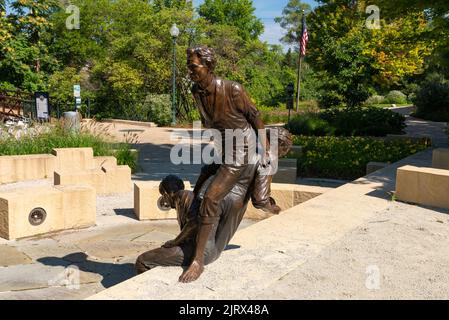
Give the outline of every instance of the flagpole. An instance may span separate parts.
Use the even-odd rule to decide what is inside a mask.
[[[299,43],[299,60],[298,64],[297,83],[297,91],[296,108],[296,112],[299,112],[299,106],[301,83],[302,60],[302,54],[301,56],[302,48],[302,39],[304,30],[303,29],[304,25],[302,22],[301,38],[300,36]],[[302,15],[302,20],[304,20],[304,10],[302,10],[303,16]]]
[[[297,91],[296,112],[300,112],[299,111],[300,91],[301,81],[302,59],[303,61],[301,54],[301,50],[300,48],[299,57],[299,64],[297,78]]]

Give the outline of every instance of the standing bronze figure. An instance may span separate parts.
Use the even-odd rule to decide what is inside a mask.
[[[160,191],[167,203],[173,208],[177,209],[181,233],[175,240],[167,243],[161,248],[150,251],[140,256],[136,263],[137,272],[143,272],[155,266],[181,265],[188,266],[178,280],[182,282],[190,282],[198,279],[204,269],[204,265],[217,259],[237,229],[243,217],[250,197],[256,207],[275,214],[279,213],[280,209],[270,195],[271,176],[261,174],[261,168],[269,165],[268,143],[261,157],[254,159],[250,151],[257,149],[257,132],[265,128],[257,109],[242,86],[236,82],[221,79],[214,74],[216,62],[214,52],[211,48],[200,46],[187,50],[187,61],[190,77],[195,84],[192,90],[203,124],[207,128],[216,129],[222,134],[220,162],[204,166],[193,192],[184,191],[180,180],[175,177],[167,177],[161,184]],[[226,133],[229,129],[238,131],[242,139],[232,143],[232,149],[227,151]],[[280,146],[291,146],[290,136],[284,128],[284,137],[288,142],[281,143]]]

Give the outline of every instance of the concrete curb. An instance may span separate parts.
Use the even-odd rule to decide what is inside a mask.
[[[151,122],[132,121],[130,120],[112,119],[102,119],[101,122],[112,123],[117,123],[121,124],[138,126],[154,128],[154,127],[158,127],[155,123]]]

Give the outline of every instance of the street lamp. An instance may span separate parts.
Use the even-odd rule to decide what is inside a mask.
[[[176,25],[177,24],[173,24],[170,30],[170,33],[172,37],[173,41],[173,78],[172,99],[172,125],[176,125],[176,40],[179,35],[180,32]]]

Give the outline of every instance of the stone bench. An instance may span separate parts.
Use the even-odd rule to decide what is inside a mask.
[[[103,195],[127,193],[131,191],[131,169],[127,166],[114,166],[114,162],[106,159],[106,165],[101,166],[100,168],[72,171],[54,171],[54,185],[88,185],[92,187],[96,190],[97,195]]]
[[[134,211],[138,220],[153,220],[174,219],[178,218],[174,209],[167,211],[162,210],[158,205],[158,201],[160,197],[159,188],[159,181],[147,181],[145,182],[135,182],[134,187]],[[284,184],[279,184],[273,183],[271,187],[273,197],[281,208],[284,211],[331,190],[330,188]],[[266,219],[272,215],[254,207],[250,200],[245,216],[246,219],[261,220]],[[186,190],[192,189],[188,180],[185,184]]]
[[[5,156],[0,156],[0,184],[12,183],[15,182],[29,180],[34,180],[50,178],[52,176],[57,164],[57,159],[55,156],[48,154],[40,154],[36,155]]]
[[[95,191],[92,187],[86,186],[58,186],[54,187],[22,188],[6,192],[0,193],[0,237],[10,240],[54,232],[68,229],[83,228],[95,225],[96,221],[96,200]]]
[[[396,189],[396,198],[401,201],[417,204],[445,208],[449,208],[449,170],[445,170],[432,168],[422,168],[408,165],[401,167],[397,170]]]
[[[439,148],[434,150],[433,149],[432,167],[438,169],[442,169],[449,170],[449,149]]]

